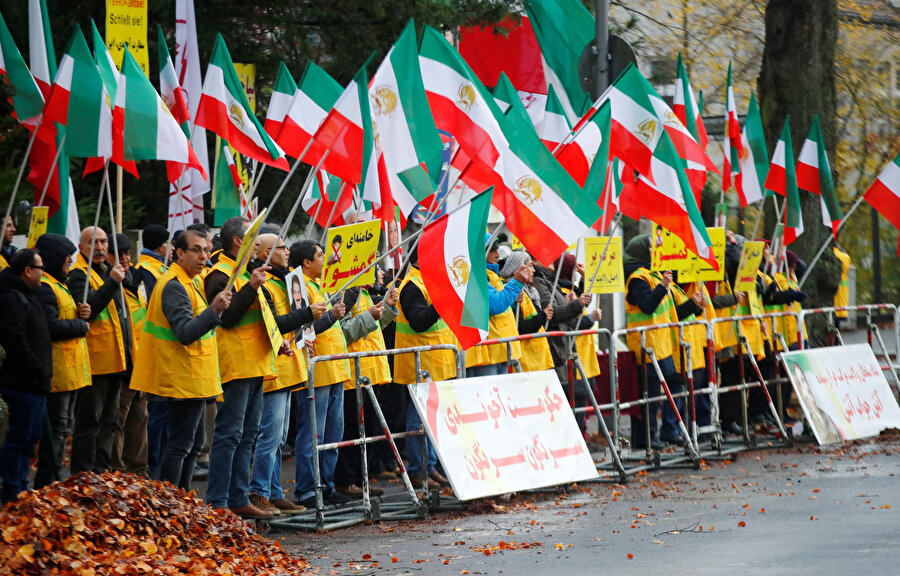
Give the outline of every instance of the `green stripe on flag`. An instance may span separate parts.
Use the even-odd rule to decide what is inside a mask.
[[[466,286],[466,292],[464,305],[460,321],[460,325],[487,331],[489,327],[489,312],[486,263],[485,254],[485,234],[493,191],[493,186],[473,198],[470,204],[467,234],[467,244],[471,266],[469,280]],[[454,231],[449,230],[445,233],[453,235]]]
[[[756,100],[755,95],[751,94],[750,100],[744,126],[747,133],[747,138],[752,152],[760,189],[763,191],[765,198],[775,193],[765,189],[765,183],[770,163],[768,155],[765,136],[759,108]]]

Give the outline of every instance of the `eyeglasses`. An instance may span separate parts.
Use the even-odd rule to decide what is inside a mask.
[[[285,245],[281,245],[274,248],[277,250],[283,250],[287,251],[288,249],[289,248]]]
[[[198,245],[199,246],[192,246],[187,249],[187,251],[193,252],[197,254],[209,254],[211,251],[207,248],[202,247]]]
[[[27,266],[28,268],[44,270],[46,268],[43,266],[34,265],[30,266]]]

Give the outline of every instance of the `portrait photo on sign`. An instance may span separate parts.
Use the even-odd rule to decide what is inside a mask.
[[[286,275],[285,280],[289,295],[292,309],[296,309],[308,306],[309,302],[308,298],[302,269],[299,268]]]

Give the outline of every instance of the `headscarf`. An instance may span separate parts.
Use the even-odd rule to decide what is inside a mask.
[[[626,245],[624,253],[624,265],[634,264],[649,267],[651,261],[650,246],[650,237],[646,234],[641,234],[631,239]]]
[[[499,274],[503,279],[508,281],[515,273],[518,268],[525,263],[529,256],[525,251],[514,251],[501,263]],[[536,307],[540,308],[540,300],[538,290],[533,284],[523,284],[523,290]]]

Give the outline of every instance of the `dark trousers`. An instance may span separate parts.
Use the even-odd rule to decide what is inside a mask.
[[[123,384],[123,373],[107,375],[92,375],[92,385],[77,391],[72,446],[71,471],[73,475],[83,471],[103,472],[111,469],[112,463],[113,440],[118,420],[120,392]]]
[[[375,387],[376,396],[389,429],[393,433],[405,431],[407,407],[409,400],[409,394],[406,386],[401,384],[389,383]],[[387,442],[374,443],[369,464],[369,468],[372,473],[376,473],[386,470],[391,471],[397,468],[394,456]],[[405,443],[403,439],[395,440],[400,454],[404,453]],[[377,418],[372,423],[378,425]],[[367,415],[367,423],[370,417]]]
[[[204,442],[204,428],[202,420],[205,413],[206,399],[179,399],[167,401],[167,424],[168,436],[160,463],[159,480],[170,482],[185,490],[190,490],[196,459]]]
[[[667,432],[671,430],[677,431],[677,421],[666,399],[661,410],[661,403],[651,403],[646,408],[649,413],[650,434],[653,439],[659,438],[657,417],[662,409],[663,422]],[[632,446],[636,448],[646,448],[646,425],[644,421],[645,409],[642,408],[640,417],[631,416],[631,426]],[[672,394],[680,390],[680,375],[676,372],[673,359],[669,357],[657,361],[661,369]],[[646,367],[646,385],[647,396],[651,398],[661,395],[661,384],[657,373],[649,358]],[[643,389],[644,383],[640,380],[639,384]]]
[[[334,477],[334,483],[338,486],[361,485],[362,481],[361,451],[359,446],[343,447],[338,450],[338,457]],[[344,390],[344,404],[343,409],[344,415],[343,440],[354,440],[359,438],[357,390]],[[373,407],[366,391],[362,390],[365,426],[366,437],[382,435],[382,431]],[[370,444],[367,448],[367,459],[370,470],[372,468],[373,448],[379,444]]]
[[[765,393],[761,387],[750,389],[749,404],[750,415],[755,415],[769,412],[768,406]],[[764,380],[768,382],[774,379],[776,375],[776,369],[774,355],[767,342],[765,349],[765,358],[757,361],[761,373]],[[750,365],[750,372],[746,373],[749,380],[758,382],[757,376]],[[770,383],[767,388],[772,399],[775,403],[775,385]]]
[[[0,500],[7,502],[13,500],[23,491],[27,490],[30,463],[46,422],[46,395],[33,393],[6,387],[0,386],[0,392],[9,409],[9,429],[5,440],[0,450],[0,474],[3,484],[0,494]]]
[[[133,390],[129,387],[123,387],[120,394],[119,410],[116,428],[113,441],[112,464],[112,469],[142,475],[147,475],[148,448],[148,422],[149,418],[146,393]]]
[[[168,399],[153,396],[148,399],[147,407],[148,411],[147,434],[148,442],[147,461],[149,476],[158,479],[159,469],[166,442],[168,413]]]
[[[49,430],[45,430],[39,449],[38,465],[33,485],[38,488],[62,479],[62,464],[64,459],[67,439],[70,433],[73,419],[74,404],[77,391],[52,393],[47,396],[47,409]]]

